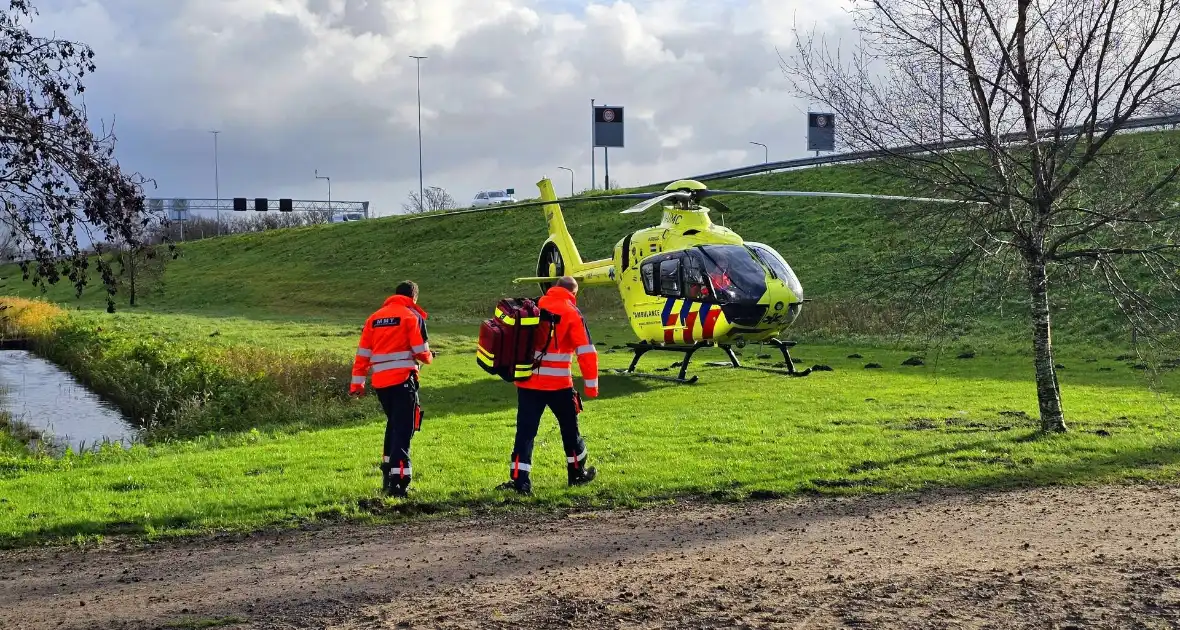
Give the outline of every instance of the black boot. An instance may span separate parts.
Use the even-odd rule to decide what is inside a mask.
[[[390,463],[383,462],[380,466],[382,481],[382,494],[388,496],[391,492],[392,480],[389,474]]]
[[[567,464],[568,485],[571,486],[583,485],[588,483],[595,479],[597,474],[595,466],[585,467],[585,460],[576,464]]]
[[[531,482],[527,480],[521,481],[514,481],[510,480],[496,487],[497,490],[511,490],[522,495],[531,495]]]
[[[408,491],[408,485],[409,481],[397,477],[393,477],[387,479],[385,491],[386,496],[401,498],[407,497]]]
[[[497,490],[511,490],[523,495],[531,495],[531,483],[529,471],[524,470],[513,470],[510,480],[496,487]]]

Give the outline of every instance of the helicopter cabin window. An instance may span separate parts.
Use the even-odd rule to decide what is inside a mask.
[[[708,299],[711,295],[709,283],[704,266],[704,262],[699,253],[694,252],[684,258],[684,270],[685,296],[690,299]]]
[[[669,297],[681,297],[682,284],[680,274],[680,260],[676,258],[670,258],[660,262],[660,272],[659,293],[664,296]]]
[[[649,295],[658,295],[655,278],[655,265],[651,262],[641,265],[641,272],[643,283],[645,293]]]

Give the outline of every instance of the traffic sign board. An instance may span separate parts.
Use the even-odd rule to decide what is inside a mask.
[[[835,130],[836,124],[835,115],[831,113],[808,112],[808,149],[816,151],[835,151]]]
[[[624,147],[624,111],[623,107],[607,106],[594,106],[593,147]]]

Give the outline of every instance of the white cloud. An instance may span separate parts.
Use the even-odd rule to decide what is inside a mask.
[[[87,101],[92,115],[117,116],[121,162],[159,181],[158,196],[213,196],[211,129],[219,129],[221,196],[323,198],[323,182],[313,179],[314,168],[333,177],[333,198],[370,200],[377,213],[394,213],[418,182],[418,109],[414,55],[427,55],[421,67],[425,184],[443,186],[463,202],[483,187],[513,187],[530,196],[540,175],[550,175],[566,191],[568,175],[558,165],[576,169],[579,189],[589,184],[590,99],[627,107],[627,147],[610,152],[612,178],[632,186],[762,161],[762,150],[748,141],[768,143],[772,160],[805,155],[805,105],[788,93],[775,50],[791,47],[791,26],[839,28],[843,2],[788,0],[620,0],[586,3],[549,0],[42,0],[34,29],[86,41],[96,49],[99,72],[88,82]],[[603,175],[601,149],[597,159],[599,185]]]

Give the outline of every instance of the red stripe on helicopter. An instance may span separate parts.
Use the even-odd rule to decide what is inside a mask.
[[[674,334],[672,330],[676,320],[676,315],[674,311],[674,306],[675,300],[669,297],[665,304],[662,315],[662,322],[665,328],[664,333],[664,337],[665,343],[672,343],[674,340]]]
[[[720,308],[714,308],[708,310],[703,323],[703,335],[704,339],[712,339],[714,335],[714,331],[717,320],[721,314]]]
[[[698,312],[690,312],[685,321],[685,325],[683,339],[685,343],[694,343],[694,338],[692,330],[695,325],[698,316]]]

